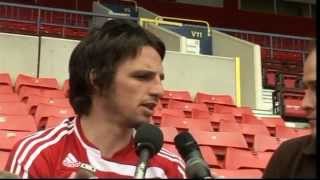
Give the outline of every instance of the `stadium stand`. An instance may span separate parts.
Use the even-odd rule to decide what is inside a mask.
[[[241,169],[258,169],[262,170],[266,167],[268,162],[272,155],[272,153],[270,152],[254,152],[246,150],[239,149],[233,148],[227,148],[225,163],[225,168],[228,169],[234,170]]]
[[[35,132],[37,131],[36,124],[35,124],[33,116],[29,115],[0,115],[0,130],[18,131],[31,132]]]
[[[249,106],[237,106],[233,95],[225,93],[211,93],[201,91],[194,93],[182,88],[178,90],[166,90],[155,110],[152,119],[153,123],[159,126],[164,135],[164,147],[179,155],[174,145],[174,138],[180,131],[189,131],[200,145],[200,149],[213,174],[226,178],[261,178],[264,169],[273,152],[277,149],[282,142],[292,138],[310,134],[310,128],[301,129],[286,127],[285,121],[290,117],[301,119],[305,116],[304,112],[301,108],[301,102],[303,95],[301,84],[302,64],[304,60],[310,38],[298,37],[238,30],[214,27],[221,32],[231,35],[240,39],[260,45],[261,49],[261,56],[263,88],[274,90],[272,97],[274,114],[280,116],[263,117],[257,116]],[[33,132],[54,127],[65,119],[75,115],[73,110],[68,100],[69,79],[64,79],[61,88],[56,77],[43,77],[38,73],[36,78],[19,71],[17,78],[13,79],[10,73],[0,72],[0,170],[2,170],[14,143]],[[71,8],[62,7],[58,8],[39,6],[33,2],[27,5],[17,1],[20,4],[0,3],[0,31],[2,32],[73,39],[82,39],[95,22],[90,9],[86,11],[75,11]],[[187,37],[197,39],[200,46],[199,53],[209,55],[215,55],[214,37],[208,36],[208,30],[204,27],[184,23],[181,27],[177,26],[161,25],[161,27]],[[100,1],[102,5],[109,9],[109,15],[117,15],[133,19],[142,17],[137,3],[113,1],[107,2]],[[202,32],[195,36],[194,32]]]
[[[212,168],[211,171],[211,173],[217,176],[218,178],[233,179],[237,178],[242,179],[253,179],[260,178],[262,177],[262,173],[260,170],[256,169],[240,169],[236,170],[224,169],[216,169]]]

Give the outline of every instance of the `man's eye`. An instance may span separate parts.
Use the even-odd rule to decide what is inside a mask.
[[[147,80],[152,78],[152,76],[150,75],[139,75],[135,76],[137,79],[142,80]]]

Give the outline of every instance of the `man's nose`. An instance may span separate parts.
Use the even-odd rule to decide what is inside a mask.
[[[310,111],[314,110],[314,103],[313,103],[311,95],[309,91],[307,90],[306,89],[304,97],[302,101],[302,108],[308,113],[310,113]]]
[[[160,98],[164,93],[164,88],[161,80],[156,80],[156,82],[152,85],[151,92],[152,95],[158,97],[156,98]]]

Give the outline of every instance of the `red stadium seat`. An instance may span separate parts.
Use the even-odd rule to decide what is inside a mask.
[[[279,146],[283,141],[288,140],[285,138],[278,138],[266,135],[260,134],[258,134],[254,136],[253,149],[253,151],[260,152],[274,152]]]
[[[163,116],[170,117],[168,116],[175,117],[185,117],[185,116],[182,110],[172,109],[162,109],[161,111],[161,115]]]
[[[281,61],[301,61],[303,60],[302,53],[296,52],[292,52],[280,50],[273,50],[273,59],[275,59]]]
[[[284,108],[285,108],[284,112],[284,116],[291,117],[302,117],[302,118],[306,117],[306,113],[304,109],[302,107],[302,99],[290,98],[286,98],[282,101],[284,101]]]
[[[219,132],[237,132],[242,133],[240,124],[239,123],[225,122],[221,122],[219,128]]]
[[[194,102],[197,103],[203,103],[207,105],[210,112],[214,112],[215,106],[215,104],[219,104],[226,105],[234,106],[234,103],[231,97],[232,96],[226,95],[212,95],[199,92],[195,95],[195,99]]]
[[[174,139],[175,137],[178,133],[177,129],[173,127],[160,127],[161,130],[163,134],[165,144],[166,143],[174,143]]]
[[[165,90],[163,96],[161,98],[161,103],[164,108],[166,108],[168,104],[169,100],[175,100],[185,102],[192,102],[192,99],[190,93],[187,91],[179,91]]]
[[[212,175],[217,176],[217,179],[224,179],[222,178],[229,179],[261,179],[263,175],[262,171],[257,169],[239,169],[235,170],[225,169],[212,169],[211,167],[211,171]]]
[[[219,131],[220,124],[221,122],[225,122],[236,123],[236,121],[235,117],[231,114],[216,113],[212,113],[209,118],[210,121],[213,127],[214,132],[215,131]]]
[[[27,107],[24,103],[20,102],[0,102],[0,115],[28,115]]]
[[[0,94],[12,94],[13,92],[13,88],[11,86],[5,85],[0,85]]]
[[[47,129],[55,127],[61,123],[65,118],[61,117],[49,116],[47,120],[47,122],[45,126],[45,129]]]
[[[38,129],[42,129],[46,127],[46,125],[48,117],[53,116],[57,117],[66,118],[75,116],[74,110],[71,108],[65,107],[61,107],[44,104],[40,103],[37,108],[35,115],[35,121]]]
[[[19,94],[21,101],[26,102],[27,102],[30,95],[36,95],[45,97],[56,98],[65,98],[64,92],[60,90],[46,89],[41,89],[33,87],[24,86],[20,88],[21,90]]]
[[[242,133],[244,134],[255,135],[257,134],[270,135],[268,129],[267,130],[266,126],[259,124],[249,124],[241,123],[240,125]]]
[[[214,103],[230,105],[234,105],[234,103],[231,96],[227,95],[212,95],[204,93],[199,92],[195,95],[195,99],[194,102],[199,103]]]
[[[10,151],[0,151],[0,171],[5,169],[6,164],[10,154]]]
[[[200,130],[205,131],[212,132],[214,131],[210,121],[209,119],[192,118],[187,118],[188,120],[188,129],[191,130]]]
[[[157,110],[155,112],[152,117],[152,118],[155,122],[160,124],[161,120],[161,119],[166,118],[175,117],[180,118],[184,118],[185,116],[185,115],[182,110],[172,109],[162,109],[161,111]]]
[[[210,114],[208,110],[206,111],[204,111],[196,109],[192,109],[192,113],[190,114],[192,114],[192,118],[206,119],[210,119]]]
[[[179,109],[185,112],[185,117],[190,118],[192,117],[192,110],[196,110],[205,111],[209,112],[207,106],[205,104],[193,103],[184,102],[173,100],[169,100],[167,108],[170,109]]]
[[[209,167],[214,168],[222,168],[223,166],[224,165],[220,162],[218,160],[216,156],[214,151],[213,150],[210,146],[201,146],[199,147],[202,155],[205,161],[209,166]]]
[[[244,114],[249,115],[255,116],[254,115],[251,108],[246,106],[241,106],[243,107],[237,107],[238,110],[244,115]]]
[[[10,77],[8,73],[0,73],[0,94],[9,94],[13,93],[12,82]]]
[[[258,119],[256,116],[247,114],[242,114],[240,123],[250,124],[263,125],[265,124],[261,121],[259,120]]]
[[[264,79],[265,77],[265,83],[264,83],[266,87],[273,88],[275,88],[276,84],[276,75],[278,72],[278,70],[272,69],[267,69],[265,72],[264,77],[265,75]]]
[[[1,103],[10,102],[20,102],[20,100],[17,94],[13,93],[9,94],[0,94],[0,101]]]
[[[296,88],[296,81],[300,78],[296,75],[292,75],[284,74],[284,87],[287,88]]]
[[[36,78],[31,76],[20,74],[19,74],[16,80],[15,89],[18,94],[19,94],[21,86],[28,86],[35,87],[43,89],[59,89],[58,83],[56,79],[54,78]]]
[[[238,109],[236,108],[238,107],[228,105],[218,104],[214,104],[214,108],[213,112],[218,113],[226,113],[226,114],[230,113],[234,115],[236,117],[241,117],[242,115],[242,111]]]
[[[33,132],[37,131],[36,126],[34,120],[34,118],[30,115],[20,115],[12,116],[14,115],[1,116],[0,114],[0,130],[20,131]]]
[[[300,129],[295,129],[295,130],[299,136],[301,136],[310,135],[312,132],[311,128],[304,128]]]
[[[266,127],[267,127],[269,131],[271,136],[275,136],[276,130],[276,126],[285,126],[284,120],[280,117],[257,117],[259,120],[263,122]]]
[[[268,130],[264,125],[256,124],[242,124],[244,123],[240,124],[241,128],[241,131],[243,134],[249,147],[252,148],[253,146],[254,141],[254,137],[257,135],[265,135],[270,136],[270,134]]]
[[[294,130],[293,128],[289,128],[284,126],[276,126],[276,132],[275,136],[279,138],[294,138],[298,136]]]
[[[31,132],[22,132],[14,131],[0,130],[0,150],[10,151],[17,142],[18,141],[27,136],[31,134]]]
[[[272,155],[272,152],[255,152],[241,149],[233,148],[227,148],[226,156],[225,161],[225,168],[228,169],[234,170],[241,169],[261,169],[261,170],[265,169]]]
[[[184,118],[168,117],[166,118],[164,118],[161,120],[160,127],[173,127],[177,129],[183,130],[187,130],[191,129],[207,131],[213,131],[209,120],[201,119]]]
[[[45,97],[37,95],[30,95],[27,102],[28,110],[29,113],[33,115],[35,112],[38,105],[39,104],[41,103],[44,104],[52,105],[60,107],[66,107],[71,108],[71,106],[68,98],[55,98]]]
[[[276,126],[276,137],[281,138],[293,138],[302,136],[307,135],[311,133],[311,129],[309,128],[301,129],[295,128],[291,128],[283,126]]]
[[[211,146],[214,150],[216,154],[220,156],[220,155],[224,156],[225,154],[225,148],[228,147],[232,147],[243,148],[248,149],[248,146],[244,137],[241,133],[235,132],[212,132],[193,130],[193,129],[189,131],[193,136],[199,145],[204,146]]]
[[[187,130],[189,126],[188,124],[188,122],[189,124],[188,119],[184,118],[170,117],[171,116],[161,119],[160,127],[173,127],[179,129],[183,129]]]
[[[7,73],[0,73],[0,86],[5,85],[12,87],[12,82],[9,74]]]

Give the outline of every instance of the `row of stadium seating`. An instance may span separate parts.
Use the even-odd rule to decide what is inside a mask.
[[[236,107],[231,97],[227,95],[212,95],[200,92],[196,94],[194,100],[188,91],[172,91],[166,90],[160,102],[156,108],[153,117],[153,123],[159,126],[162,130],[164,134],[165,147],[177,153],[173,140],[179,131],[190,131],[199,144],[201,151],[213,172],[220,172],[225,175],[229,173],[236,175],[243,173],[243,177],[261,177],[265,167],[272,154],[283,141],[291,138],[305,135],[310,133],[310,129],[296,129],[285,127],[284,121],[280,118],[256,118],[249,107]],[[21,74],[17,76],[15,83],[11,81],[9,74],[3,72],[0,76],[0,120],[0,159],[0,169],[3,168],[5,160],[13,146],[19,139],[33,132],[55,126],[65,118],[75,116],[67,98],[68,84],[67,79],[62,87],[59,87],[56,78],[37,78],[30,76]]]
[[[264,88],[275,89],[275,78],[272,78],[277,74],[283,74],[290,73],[296,76],[298,76],[302,73],[303,61],[309,48],[310,40],[303,39],[291,37],[284,37],[268,35],[249,33],[243,32],[239,32],[221,31],[226,33],[247,41],[255,43],[261,46],[261,57],[263,74],[263,84]]]
[[[298,129],[286,127],[282,118],[268,118],[256,117],[249,107],[237,107],[229,95],[216,95],[199,92],[192,98],[188,91],[178,91],[166,90],[158,105],[152,118],[152,123],[160,127],[164,135],[164,147],[178,154],[175,148],[173,139],[180,131],[190,131],[200,146],[200,149],[214,174],[228,178],[260,178],[272,154],[282,142],[295,137],[310,134],[310,128]],[[68,79],[64,82],[61,88],[55,78],[37,78],[21,74],[17,77],[15,83],[11,80],[9,74],[2,73],[0,77],[0,170],[2,169],[14,144],[23,137],[37,131],[53,127],[64,119],[75,115],[68,99]],[[0,16],[7,19],[0,21],[0,31],[21,33],[78,39],[86,35],[90,18],[84,15],[51,11],[41,11],[40,18],[36,19],[38,11],[22,8],[12,8],[4,10],[0,8]],[[262,45],[261,52],[263,68],[268,67],[276,72],[270,73],[271,78],[265,80],[272,85],[280,87],[294,87],[302,77],[299,73],[296,77],[286,76],[277,82],[276,74],[284,74],[288,72],[302,72],[303,53],[297,53],[289,50],[306,50],[307,44],[305,40],[283,38],[281,37],[270,40],[269,36],[248,34],[243,34],[234,36]],[[301,97],[286,95],[281,91],[276,96],[275,103],[285,105],[280,113],[288,113],[295,116],[301,116]],[[37,20],[40,21],[38,32]]]

